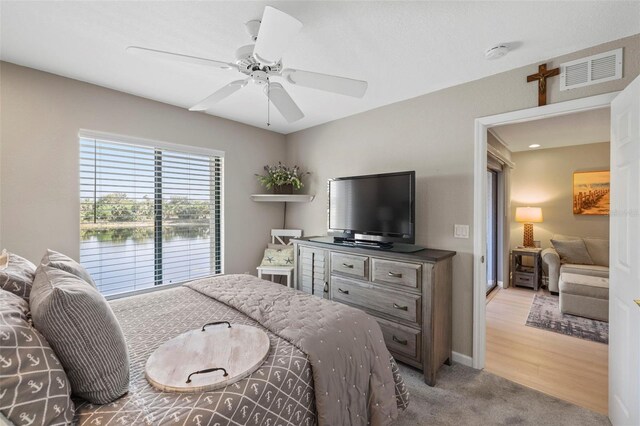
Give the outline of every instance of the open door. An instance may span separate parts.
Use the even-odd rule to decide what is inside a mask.
[[[611,158],[610,277],[609,402],[609,416],[613,426],[630,425],[640,425],[640,307],[633,299],[640,299],[640,77],[638,77],[622,92],[611,103]]]

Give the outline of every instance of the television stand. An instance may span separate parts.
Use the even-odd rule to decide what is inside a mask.
[[[363,310],[378,322],[386,345],[395,359],[422,370],[426,384],[435,385],[437,371],[442,363],[451,364],[452,346],[452,291],[453,251],[426,249],[410,253],[396,251],[405,244],[395,243],[392,250],[380,250],[353,244],[349,245],[334,242],[333,236],[294,239],[296,289],[301,291]]]

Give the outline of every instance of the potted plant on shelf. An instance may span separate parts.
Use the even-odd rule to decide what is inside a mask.
[[[260,183],[268,189],[272,190],[274,194],[292,194],[296,190],[300,190],[303,186],[302,177],[311,173],[308,172],[302,172],[298,166],[288,167],[280,162],[275,166],[270,166],[268,165],[264,167],[266,174],[262,175],[256,174],[257,177]]]

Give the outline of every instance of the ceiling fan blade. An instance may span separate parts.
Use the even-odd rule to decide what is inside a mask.
[[[299,32],[303,25],[300,21],[277,9],[267,6],[264,11],[259,30],[256,43],[254,47],[254,57],[264,65],[272,65],[278,63],[295,35]]]
[[[265,86],[264,92],[273,104],[289,123],[297,121],[304,117],[303,113],[280,83],[271,83],[267,86]]]
[[[366,92],[369,84],[365,81],[357,80],[348,78],[313,72],[291,69],[286,69],[282,71],[282,75],[289,83],[297,85],[316,89],[345,95],[355,97],[362,98]]]
[[[200,65],[215,67],[223,69],[227,69],[238,68],[233,64],[209,59],[175,53],[159,50],[135,46],[130,46],[126,48],[126,52],[143,57],[148,57],[156,59],[161,59],[178,61]]]
[[[202,111],[206,110],[215,104],[219,102],[247,85],[248,79],[244,80],[234,81],[228,84],[201,101],[196,105],[188,109],[191,111]]]

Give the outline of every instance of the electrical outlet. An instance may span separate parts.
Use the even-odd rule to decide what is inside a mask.
[[[468,239],[469,237],[469,225],[463,225],[455,224],[454,227],[454,238]]]

